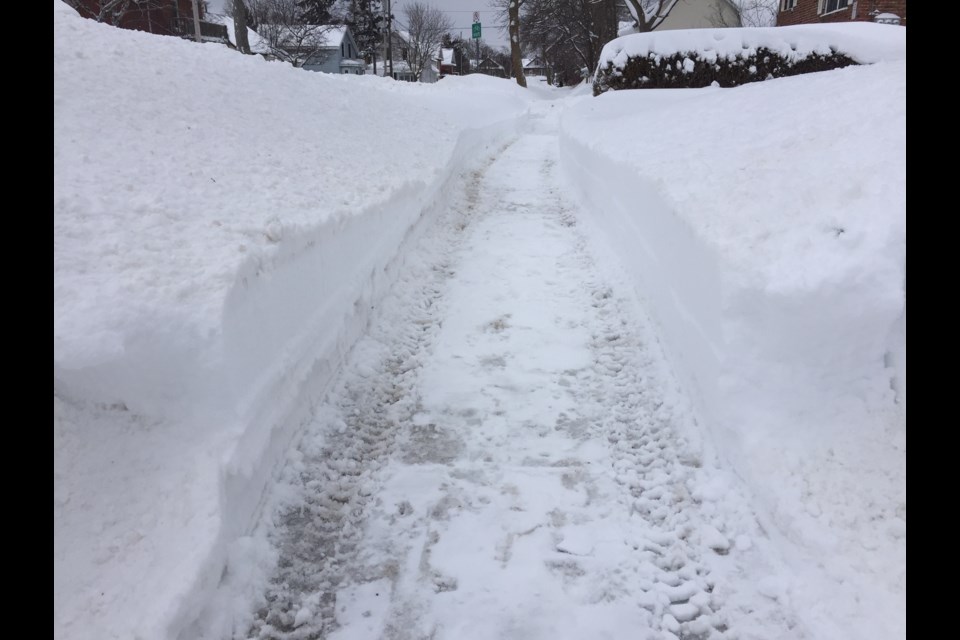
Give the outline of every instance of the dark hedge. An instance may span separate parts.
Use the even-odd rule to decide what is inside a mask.
[[[701,59],[697,52],[680,52],[667,56],[659,56],[652,52],[645,56],[629,57],[627,63],[621,68],[615,68],[612,61],[600,69],[594,80],[593,91],[594,97],[609,90],[653,88],[695,88],[709,86],[715,81],[722,87],[733,87],[752,82],[835,69],[858,64],[846,55],[835,51],[828,55],[813,53],[801,59],[791,61],[763,46],[751,55],[729,59],[718,56],[714,63]],[[683,71],[683,61],[688,58],[694,62],[693,72]]]

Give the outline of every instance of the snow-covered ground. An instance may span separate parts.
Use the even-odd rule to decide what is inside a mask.
[[[63,639],[241,637],[251,628],[285,637],[418,637],[623,637],[646,629],[652,637],[896,638],[904,636],[905,542],[904,67],[893,62],[724,91],[628,92],[592,99],[586,89],[520,88],[482,75],[425,85],[308,73],[208,45],[115,29],[82,19],[55,0],[55,312],[55,637]]]

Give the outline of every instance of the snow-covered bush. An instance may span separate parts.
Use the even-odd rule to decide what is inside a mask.
[[[709,86],[715,82],[722,87],[735,87],[751,82],[834,69],[859,64],[847,56],[835,51],[825,54],[810,52],[806,56],[792,59],[764,47],[753,50],[747,50],[731,58],[705,54],[696,51],[680,52],[664,56],[651,52],[644,56],[630,56],[622,66],[616,66],[611,60],[599,68],[593,83],[593,92],[595,96],[609,90],[655,88],[696,88]]]
[[[828,70],[859,64],[870,64],[884,60],[899,60],[905,57],[903,28],[893,31],[891,26],[860,23],[837,25],[802,25],[766,28],[689,29],[626,35],[606,43],[600,55],[593,85],[594,96],[610,90],[644,88],[696,88],[709,86],[714,83],[722,87],[733,87],[756,81]]]

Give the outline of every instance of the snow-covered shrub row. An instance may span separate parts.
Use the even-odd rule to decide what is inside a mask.
[[[708,54],[704,56],[695,51],[680,52],[667,56],[651,53],[644,56],[630,56],[622,67],[615,67],[612,61],[599,68],[593,83],[593,92],[595,96],[610,90],[656,88],[695,88],[709,86],[715,82],[721,87],[733,87],[757,81],[834,69],[858,64],[843,53],[833,52],[826,54],[812,52],[803,57],[791,59],[765,47],[761,47],[731,58]]]
[[[836,29],[837,25],[809,25],[756,29],[694,29],[629,35],[611,41],[603,49],[593,83],[594,96],[610,90],[648,88],[697,88],[716,84],[722,87],[733,87],[757,81],[834,69],[857,64],[867,64],[883,59],[901,59],[905,54],[901,42],[904,29],[893,31],[886,25],[858,24],[849,29]]]

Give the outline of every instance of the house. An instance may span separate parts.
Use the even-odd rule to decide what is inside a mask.
[[[729,0],[675,0],[671,3],[665,3],[660,16],[651,30],[660,31],[701,28],[732,27],[738,27],[742,26],[738,10]]]
[[[532,58],[522,58],[523,75],[527,76],[549,76],[551,72],[550,66],[546,64],[540,56],[535,56]]]
[[[153,0],[149,2],[109,3],[105,0],[67,0],[67,4],[74,8],[82,17],[94,19],[125,29],[138,30],[160,35],[171,35],[192,39],[196,36],[193,14],[193,0]],[[204,4],[200,2],[198,9],[202,41],[228,43],[228,33],[224,26],[216,22],[210,22],[205,19]]]
[[[409,60],[394,60],[392,67],[392,72],[391,76],[396,80],[401,81],[414,82],[418,81],[416,73]],[[439,71],[435,61],[431,61],[421,70],[419,78],[420,82],[429,83],[436,82],[439,76]],[[377,71],[377,75],[383,76],[387,70],[384,66],[382,62],[378,62]],[[372,65],[368,65],[367,69],[368,73],[373,73]]]
[[[295,66],[311,71],[339,74],[361,75],[365,74],[365,65],[349,27],[341,25],[288,25],[260,24],[257,31],[262,43],[270,49],[272,56],[289,62]]]
[[[387,42],[384,43],[383,60],[378,60],[376,74],[382,76],[388,72],[396,80],[414,82],[418,81],[429,83],[436,82],[439,75],[439,69],[436,60],[427,62],[417,78],[412,58],[415,53],[414,48],[410,43],[409,34],[403,31],[396,30],[391,33],[390,44],[391,61],[387,62]],[[368,65],[367,69],[369,73],[373,73],[372,65]]]
[[[449,75],[465,75],[470,72],[471,62],[463,50],[455,46],[447,48],[441,46],[440,55],[437,60],[437,64],[440,78]]]
[[[478,66],[478,72],[488,75],[503,78],[508,77],[508,73],[504,67],[489,57],[482,59]]]
[[[780,0],[777,26],[818,23],[860,21],[867,21],[888,24],[898,24],[906,26],[906,0]]]
[[[439,77],[441,78],[447,75],[459,75],[459,73],[456,62],[454,49],[440,47],[440,54],[437,60],[439,73]]]
[[[365,65],[355,40],[348,26],[336,26],[323,29],[321,35],[323,41],[318,41],[314,54],[304,62],[303,68],[312,71],[340,74],[365,75]]]

